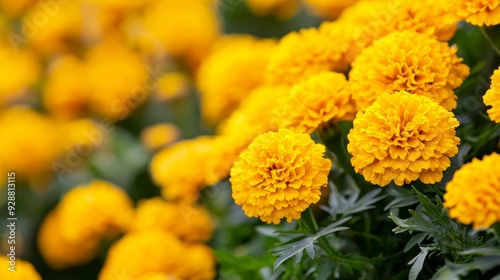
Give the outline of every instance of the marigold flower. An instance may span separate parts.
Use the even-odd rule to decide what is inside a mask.
[[[166,123],[161,123],[163,124],[158,124],[146,127],[142,131],[140,137],[143,145],[150,150],[155,150],[172,143],[179,139],[180,133],[178,129],[174,124]]]
[[[340,62],[342,57],[342,53],[332,40],[328,40],[317,28],[309,28],[307,29],[302,29],[298,32],[293,31],[285,36],[279,41],[277,49],[271,57],[266,70],[266,79],[270,84],[277,85],[291,86],[298,82],[307,78],[317,73],[330,70],[336,70],[343,66]]]
[[[6,14],[11,17],[16,17],[20,15],[27,9],[35,3],[38,1],[36,0],[24,0],[14,1],[4,0],[0,0],[0,9]]]
[[[448,209],[451,218],[455,218],[460,222],[464,224],[472,224],[474,229],[486,229],[495,223],[500,221],[500,202],[499,198],[500,188],[500,175],[498,172],[498,166],[500,166],[500,154],[494,153],[490,155],[484,156],[482,160],[475,158],[470,162],[463,165],[460,169],[455,172],[451,181],[447,183],[444,198],[444,207]]]
[[[461,63],[462,59],[456,56],[457,47],[449,47],[447,43],[440,42],[425,35],[410,31],[403,31],[393,33],[379,40],[362,52],[352,64],[352,69],[349,74],[349,80],[352,87],[353,97],[360,111],[371,105],[380,94],[387,92],[405,91],[415,94],[426,96],[434,100],[448,110],[454,109],[457,104],[454,89],[460,86],[465,78],[469,75],[469,69],[467,65]]]
[[[169,200],[177,200],[186,203],[194,203],[198,197],[199,191],[207,185],[206,179],[204,175],[206,172],[205,167],[205,163],[213,141],[212,137],[202,136],[195,139],[181,141],[176,143],[161,150],[155,154],[151,162],[150,167],[151,175],[155,183],[162,188],[162,195]]]
[[[189,93],[189,83],[188,79],[186,75],[180,72],[170,72],[172,73],[167,73],[161,76],[158,81],[158,85],[154,93],[154,97],[160,101],[169,101],[185,96]]]
[[[308,134],[299,134],[287,129],[281,129],[277,132],[267,132],[257,137],[240,156],[231,170],[230,181],[232,185],[233,197],[237,205],[241,205],[246,215],[250,217],[259,217],[263,222],[278,224],[282,218],[286,218],[288,222],[300,218],[302,212],[312,204],[318,202],[321,194],[320,189],[327,185],[329,172],[332,165],[330,160],[323,158],[325,147],[320,144],[315,144]]]
[[[328,123],[354,119],[356,111],[356,107],[351,97],[351,93],[348,84],[344,75],[332,72],[321,72],[298,84],[293,87],[290,94],[281,101],[282,105],[277,109],[279,117],[278,122],[280,126],[289,128],[297,132],[304,133],[311,133],[319,127]]]
[[[250,9],[255,15],[263,17],[268,16],[274,13],[279,19],[286,20],[294,16],[299,8],[299,4],[298,0],[246,0],[247,5]]]
[[[258,39],[254,37],[245,35],[231,36],[221,38],[214,47],[212,52],[206,57],[201,65],[197,74],[197,83],[201,96],[201,103],[202,117],[208,124],[215,125],[230,115],[232,111],[236,109],[243,98],[247,96],[255,88],[264,83],[264,71],[272,52],[276,46],[276,41],[269,39]]]
[[[112,280],[121,277],[120,279],[138,279],[143,276],[149,275],[153,273],[160,273],[170,276],[174,278],[199,280],[212,279],[215,277],[215,259],[210,250],[204,245],[188,245],[182,243],[173,235],[163,231],[155,230],[157,231],[151,231],[131,232],[115,243],[110,249],[103,268],[100,273],[99,280]],[[203,257],[197,257],[203,249]],[[141,264],[147,259],[147,265]]]
[[[126,193],[118,187],[101,180],[96,180],[87,185],[78,186],[69,191],[42,224],[38,238],[40,252],[49,265],[58,269],[85,263],[91,260],[97,255],[101,239],[105,237],[111,237],[128,230],[130,223],[134,216],[133,203]]]
[[[314,13],[327,18],[332,19],[336,19],[341,13],[345,8],[357,2],[359,0],[343,0],[339,1],[323,0],[305,0],[305,3],[312,9]]]
[[[401,91],[393,94],[385,93],[378,98],[365,112],[358,112],[354,122],[354,126],[348,135],[349,143],[347,147],[348,151],[352,156],[351,163],[356,171],[364,176],[367,181],[384,187],[392,181],[399,186],[419,179],[426,184],[432,184],[440,181],[443,176],[442,172],[450,166],[450,158],[457,154],[460,140],[455,134],[455,129],[459,124],[452,113],[446,110],[434,101],[424,96],[416,95]]]
[[[162,199],[157,197],[139,202],[136,212],[136,216],[131,228],[132,231],[156,230],[157,229],[172,233],[179,237],[182,240],[189,243],[198,242],[204,242],[209,240],[212,235],[214,227],[209,214],[205,209],[200,208],[187,204],[166,202]]]
[[[25,94],[27,89],[35,83],[40,78],[41,68],[37,59],[31,52],[25,51],[17,50],[10,46],[0,43],[0,61],[3,61],[0,65],[0,74],[2,78],[0,81],[0,108],[20,98]]]
[[[468,22],[474,25],[481,26],[485,25],[488,26],[500,24],[500,2],[493,0],[458,0],[456,4],[457,6],[457,15],[464,19]]]
[[[500,123],[500,68],[495,70],[493,75],[491,77],[492,82],[490,88],[483,97],[484,103],[488,106],[492,106],[492,108],[488,109],[487,112],[491,119],[495,122]]]
[[[15,262],[15,272],[8,269],[11,267],[10,263],[10,258],[4,255],[0,256],[0,257],[0,261],[2,264],[0,271],[0,279],[17,280],[42,280],[41,276],[38,273],[32,264],[24,260],[22,260],[16,257]]]

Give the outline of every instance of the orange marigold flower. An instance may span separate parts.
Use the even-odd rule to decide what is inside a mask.
[[[312,9],[314,13],[319,15],[330,19],[334,19],[338,17],[345,8],[357,2],[359,0],[342,0],[338,1],[326,0],[305,0],[305,3]]]
[[[289,128],[297,132],[306,133],[311,133],[320,126],[333,122],[345,120],[353,120],[356,113],[356,107],[352,99],[348,84],[344,75],[339,73],[331,72],[321,72],[298,84],[293,87],[290,94],[282,100],[282,104],[277,110],[279,124],[284,127]]]
[[[325,147],[314,142],[308,134],[300,134],[287,129],[281,129],[277,132],[268,132],[257,137],[241,155],[231,170],[230,181],[232,185],[233,197],[237,205],[241,205],[246,215],[250,217],[259,217],[263,222],[278,224],[282,218],[286,218],[288,222],[300,218],[302,212],[312,204],[318,202],[321,194],[320,189],[327,185],[329,172],[332,165],[330,160],[323,158]]]
[[[181,243],[175,236],[166,232],[158,230],[132,232],[126,235],[112,246],[109,251],[105,262],[98,279],[103,280],[126,279],[139,279],[144,276],[156,273],[160,273],[166,275],[181,279],[206,280],[215,279],[215,259],[210,249],[203,245],[189,245]],[[147,265],[142,265],[143,261],[147,259]]]
[[[162,195],[169,200],[176,200],[187,203],[191,203],[195,202],[199,195],[199,191],[208,184],[205,177],[206,171],[205,167],[208,154],[212,146],[213,138],[206,136],[202,136],[195,139],[181,141],[165,148],[156,153],[153,158],[150,165],[151,175],[155,183],[162,188]]]
[[[352,69],[349,74],[349,78],[352,88],[353,96],[359,111],[363,110],[374,102],[378,96],[385,92],[407,91],[411,93],[430,97],[448,110],[454,109],[457,104],[454,89],[460,86],[465,78],[469,75],[469,69],[467,65],[461,63],[462,59],[456,56],[457,47],[449,47],[447,43],[441,42],[424,35],[411,31],[403,31],[393,33],[377,41],[361,53],[352,64]]]
[[[491,78],[492,82],[490,88],[483,97],[484,103],[488,106],[492,106],[492,108],[488,109],[487,112],[491,119],[496,122],[500,124],[500,68],[495,71]]]
[[[354,122],[354,126],[348,135],[349,143],[347,147],[348,151],[352,156],[351,163],[356,171],[364,176],[367,181],[384,187],[392,181],[399,186],[419,179],[426,184],[432,184],[440,181],[443,176],[442,172],[449,167],[451,163],[449,158],[457,154],[460,140],[455,134],[455,129],[459,124],[454,115],[429,98],[402,91],[392,94],[386,93],[382,95],[364,112],[358,112]]]
[[[481,26],[485,25],[488,26],[500,24],[500,2],[496,0],[458,0],[456,4],[457,6],[457,15],[464,19],[468,22],[474,25]]]
[[[447,183],[444,198],[444,207],[448,209],[451,218],[455,218],[460,222],[464,224],[472,224],[474,229],[486,229],[495,223],[500,221],[500,174],[497,167],[500,166],[500,154],[494,153],[490,155],[484,156],[482,160],[475,158],[470,162],[463,165],[460,169],[455,172],[451,181]]]
[[[156,229],[163,230],[174,234],[184,241],[189,243],[198,242],[204,242],[209,240],[212,235],[214,226],[209,214],[205,209],[196,207],[188,204],[166,202],[160,197],[139,201],[135,219],[131,227],[131,231],[142,231]]]
[[[340,67],[341,53],[335,43],[327,39],[317,28],[310,28],[306,29],[302,29],[298,32],[294,31],[281,38],[276,51],[271,57],[266,72],[266,80],[274,85],[283,85],[290,86],[312,75],[323,71],[336,70]]]
[[[180,72],[171,72],[165,74],[159,78],[157,87],[154,93],[153,97],[160,101],[170,101],[188,95],[190,88],[190,82],[187,76]]]
[[[212,51],[204,60],[197,74],[197,83],[201,96],[201,103],[202,117],[208,124],[215,125],[230,115],[232,111],[236,109],[241,101],[254,89],[264,83],[264,71],[270,57],[276,46],[276,41],[269,39],[258,39],[249,35],[225,36],[217,42]]]
[[[263,17],[268,16],[273,14],[277,16],[280,20],[287,20],[295,15],[299,8],[299,4],[298,0],[246,0],[247,4],[250,9],[255,15]]]
[[[42,280],[41,276],[38,273],[32,264],[26,261],[20,259],[16,256],[14,263],[14,271],[11,270],[13,267],[10,262],[11,261],[8,256],[2,255],[0,257],[0,261],[2,264],[0,271],[0,279],[17,280]]]
[[[141,132],[140,139],[141,137],[141,142],[144,146],[150,150],[155,150],[172,143],[179,139],[180,133],[178,129],[174,124],[166,123],[161,123],[144,128]]]

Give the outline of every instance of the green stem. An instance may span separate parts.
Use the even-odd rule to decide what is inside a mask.
[[[497,54],[498,55],[500,56],[500,51],[496,44],[495,44],[491,38],[487,33],[484,27],[480,27],[480,29],[482,33],[486,39],[490,44],[493,48]]]

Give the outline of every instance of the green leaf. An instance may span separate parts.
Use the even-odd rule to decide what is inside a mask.
[[[487,256],[478,258],[471,262],[463,264],[456,264],[452,262],[446,261],[445,266],[438,270],[432,279],[435,280],[459,280],[461,276],[466,276],[470,272],[476,270],[480,270],[483,272],[491,269],[495,267],[500,265],[500,256]]]
[[[405,197],[395,199],[384,208],[384,211],[388,210],[390,208],[400,208],[408,206],[413,205],[419,202],[418,197],[417,195],[413,195],[415,196]]]
[[[417,245],[420,245],[423,240],[429,236],[429,234],[427,233],[422,233],[414,235],[410,240],[409,240],[404,249],[404,252],[408,252],[410,249]]]
[[[473,248],[465,250],[461,252],[458,253],[461,255],[471,255],[490,256],[500,256],[500,249],[495,247],[476,247],[478,248]]]
[[[338,215],[342,216],[346,216],[365,211],[374,208],[376,203],[386,197],[386,195],[379,196],[383,189],[379,188],[375,189],[365,194],[362,198],[358,200],[360,192],[357,188],[351,195],[345,196],[339,193],[334,183],[330,181],[331,192],[329,198],[329,207],[320,207],[334,217]]]
[[[409,280],[416,280],[419,274],[423,267],[424,262],[430,250],[428,247],[420,247],[421,251],[421,252],[408,263],[408,265],[413,264],[410,270],[409,276]]]

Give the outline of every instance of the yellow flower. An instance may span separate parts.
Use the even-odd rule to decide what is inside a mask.
[[[328,40],[317,28],[309,28],[307,29],[302,29],[298,32],[293,31],[285,36],[279,41],[277,49],[271,57],[266,70],[266,80],[273,85],[281,85],[290,86],[315,74],[323,71],[336,70],[342,67],[341,61],[342,55],[339,49],[332,40]]]
[[[189,83],[188,79],[184,73],[178,72],[172,72],[163,75],[159,78],[157,87],[154,96],[157,100],[162,101],[169,101],[185,96],[189,93]]]
[[[0,261],[2,264],[0,271],[0,279],[17,280],[42,280],[41,276],[38,273],[32,264],[26,261],[20,259],[16,256],[15,260],[13,262],[14,266],[10,265],[10,258],[3,254],[0,257]],[[12,266],[15,271],[9,270]]]
[[[425,35],[410,31],[404,31],[393,33],[377,41],[371,46],[365,49],[355,60],[352,64],[352,69],[349,74],[349,80],[352,87],[353,96],[359,111],[363,110],[374,102],[378,96],[385,92],[406,91],[415,94],[426,96],[434,100],[448,110],[454,109],[457,104],[454,89],[460,86],[465,78],[469,75],[469,67],[461,63],[462,59],[456,56],[457,47],[449,47],[447,43],[440,42]]]
[[[98,179],[88,184],[78,186],[66,193],[62,200],[48,216],[42,224],[38,238],[38,242],[41,254],[51,267],[59,269],[88,262],[97,255],[100,242],[104,237],[111,237],[128,230],[134,215],[133,202],[121,188]]]
[[[135,231],[162,230],[174,234],[184,241],[189,243],[198,242],[203,242],[207,241],[211,238],[213,231],[213,224],[207,210],[187,204],[179,203],[171,203],[167,202],[162,199],[157,197],[139,202],[135,219],[131,227],[131,231]]]
[[[290,94],[282,100],[282,107],[278,107],[279,122],[280,126],[286,127],[301,133],[311,133],[319,127],[328,123],[346,120],[350,121],[354,119],[356,112],[356,107],[351,97],[351,93],[348,84],[344,75],[332,72],[321,72],[298,84],[293,87]]]
[[[354,126],[348,135],[349,143],[347,147],[348,151],[352,156],[351,163],[356,171],[364,176],[367,181],[384,187],[392,181],[399,186],[419,179],[426,184],[432,184],[440,181],[443,176],[442,172],[450,166],[450,158],[457,154],[460,140],[455,134],[455,129],[459,124],[454,115],[427,97],[416,95],[401,91],[393,94],[385,93],[378,98],[365,112],[358,112],[354,122]]]
[[[500,187],[500,174],[497,167],[500,166],[500,154],[494,153],[490,155],[484,156],[482,160],[475,158],[470,162],[463,165],[460,169],[455,172],[451,181],[447,183],[444,198],[444,205],[449,211],[450,218],[455,218],[460,222],[464,224],[472,224],[475,230],[486,229],[495,223],[500,221],[500,203],[499,199]]]
[[[40,76],[41,68],[37,59],[32,53],[27,51],[17,50],[12,46],[0,43],[0,75],[2,78],[0,81],[0,108],[22,97],[26,92],[26,90],[36,82],[37,82]]]
[[[268,15],[275,14],[279,19],[283,20],[287,20],[295,15],[299,8],[299,4],[298,0],[246,0],[247,4],[250,9],[255,15],[263,17]]]
[[[163,124],[158,124],[146,127],[142,131],[140,137],[143,145],[150,150],[156,150],[162,147],[172,143],[179,139],[180,133],[178,129],[174,124],[166,123],[161,123]]]
[[[312,9],[314,13],[319,15],[330,19],[334,19],[338,17],[345,8],[357,2],[359,0],[342,0],[338,1],[324,0],[305,0],[305,3]]]
[[[37,0],[20,0],[16,1],[4,0],[0,0],[0,10],[2,10],[6,14],[11,17],[16,17],[22,14],[24,11],[37,2]]]
[[[458,0],[456,4],[457,6],[457,15],[464,19],[468,22],[474,25],[481,26],[485,25],[487,26],[496,25],[500,23],[500,2],[496,0]]]
[[[163,231],[155,230],[157,231],[148,231],[132,232],[126,235],[112,246],[109,251],[103,268],[100,273],[99,280],[130,279],[137,279],[141,277],[155,273],[160,273],[174,278],[200,280],[211,279],[215,279],[215,258],[209,249],[204,245],[189,245],[181,243],[175,236]]]
[[[154,273],[146,274],[136,279],[137,280],[182,280],[179,278],[174,276],[159,272]],[[118,280],[123,280],[121,279],[120,279]]]
[[[488,106],[492,106],[492,108],[488,109],[487,112],[491,119],[496,122],[500,124],[500,68],[495,71],[491,78],[492,82],[490,88],[483,97],[484,103]]]
[[[300,218],[302,212],[312,204],[318,202],[321,194],[320,189],[327,185],[329,172],[332,165],[330,160],[323,158],[325,147],[320,144],[315,144],[309,135],[296,133],[287,129],[281,129],[277,132],[268,132],[257,137],[241,155],[231,170],[230,181],[232,185],[233,197],[237,205],[241,205],[246,215],[250,217],[259,217],[263,222],[278,224],[282,218],[286,218],[288,222]]]
[[[260,39],[247,35],[222,37],[214,47],[212,52],[205,58],[197,74],[197,83],[201,96],[201,103],[202,117],[208,124],[213,125],[217,124],[225,118],[229,116],[238,106],[240,101],[250,93],[255,88],[264,83],[264,75],[263,73],[276,44],[274,40],[268,39]]]
[[[84,79],[87,84],[89,104],[91,111],[101,117],[108,118],[114,121],[126,118],[133,110],[144,102],[148,95],[148,91],[145,85],[146,79],[146,65],[137,54],[118,41],[107,41],[102,44],[90,49],[86,57]]]
[[[207,185],[205,175],[205,163],[212,144],[213,138],[206,136],[202,136],[195,139],[181,141],[171,146],[164,148],[155,154],[150,165],[151,175],[155,184],[162,188],[162,195],[169,200],[176,200],[187,203],[191,203],[195,202],[199,195],[199,191]]]

